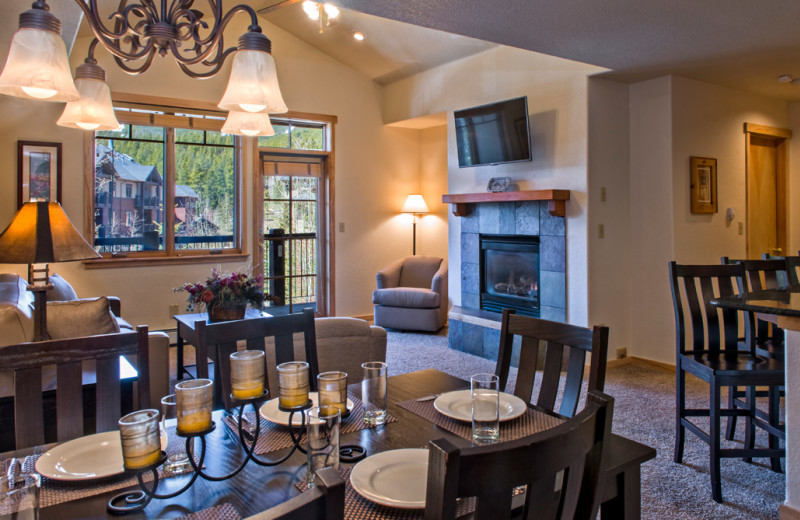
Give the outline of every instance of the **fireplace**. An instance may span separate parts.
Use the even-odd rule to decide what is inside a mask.
[[[539,267],[539,237],[527,235],[480,235],[480,309],[499,313],[505,308],[513,309],[518,314],[536,317],[540,317],[540,307],[539,288],[540,284]]]

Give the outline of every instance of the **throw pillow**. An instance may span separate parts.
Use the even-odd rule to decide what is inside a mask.
[[[78,296],[70,284],[63,278],[59,275],[55,273],[49,276],[50,283],[54,286],[52,288],[47,290],[47,301],[66,301],[77,300]]]
[[[120,332],[120,328],[110,309],[108,298],[104,296],[97,298],[66,301],[47,302],[47,331],[50,339],[63,339],[76,337]]]

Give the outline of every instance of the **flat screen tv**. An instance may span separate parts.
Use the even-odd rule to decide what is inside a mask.
[[[454,115],[459,167],[469,167],[531,160],[531,153],[528,118],[527,97],[520,97],[485,105],[456,111]]]

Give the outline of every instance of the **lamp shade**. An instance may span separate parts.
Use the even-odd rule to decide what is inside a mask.
[[[60,102],[77,100],[80,96],[72,80],[65,43],[59,33],[48,30],[33,28],[21,28],[14,34],[5,67],[0,77],[0,93],[21,98]]]
[[[236,52],[233,59],[229,81],[225,92],[218,106],[224,110],[233,111],[280,113],[289,111],[280,92],[274,59],[270,53],[262,50],[253,50],[241,49]]]
[[[54,202],[27,202],[16,214],[10,224],[0,236],[0,263],[11,263],[24,264],[65,262],[96,258],[101,257],[84,239],[72,224],[59,204]]]
[[[403,213],[413,213],[417,214],[422,213],[429,213],[429,210],[422,196],[418,194],[410,194],[406,200],[401,211]]]
[[[117,130],[120,126],[115,116],[109,88],[105,81],[88,78],[76,78],[75,84],[80,95],[80,100],[68,102],[57,124],[61,126],[86,130]]]
[[[222,133],[249,136],[270,136],[275,134],[275,133],[270,121],[269,114],[265,112],[257,113],[234,111],[230,111],[221,130]]]

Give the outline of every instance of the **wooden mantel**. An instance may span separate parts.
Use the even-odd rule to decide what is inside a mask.
[[[453,215],[460,217],[468,216],[472,211],[472,205],[476,203],[499,202],[538,201],[544,200],[549,202],[549,211],[551,215],[561,217],[566,216],[566,206],[565,201],[570,199],[570,190],[552,189],[550,190],[539,190],[473,193],[461,194],[446,194],[442,196],[442,202],[453,204]]]

